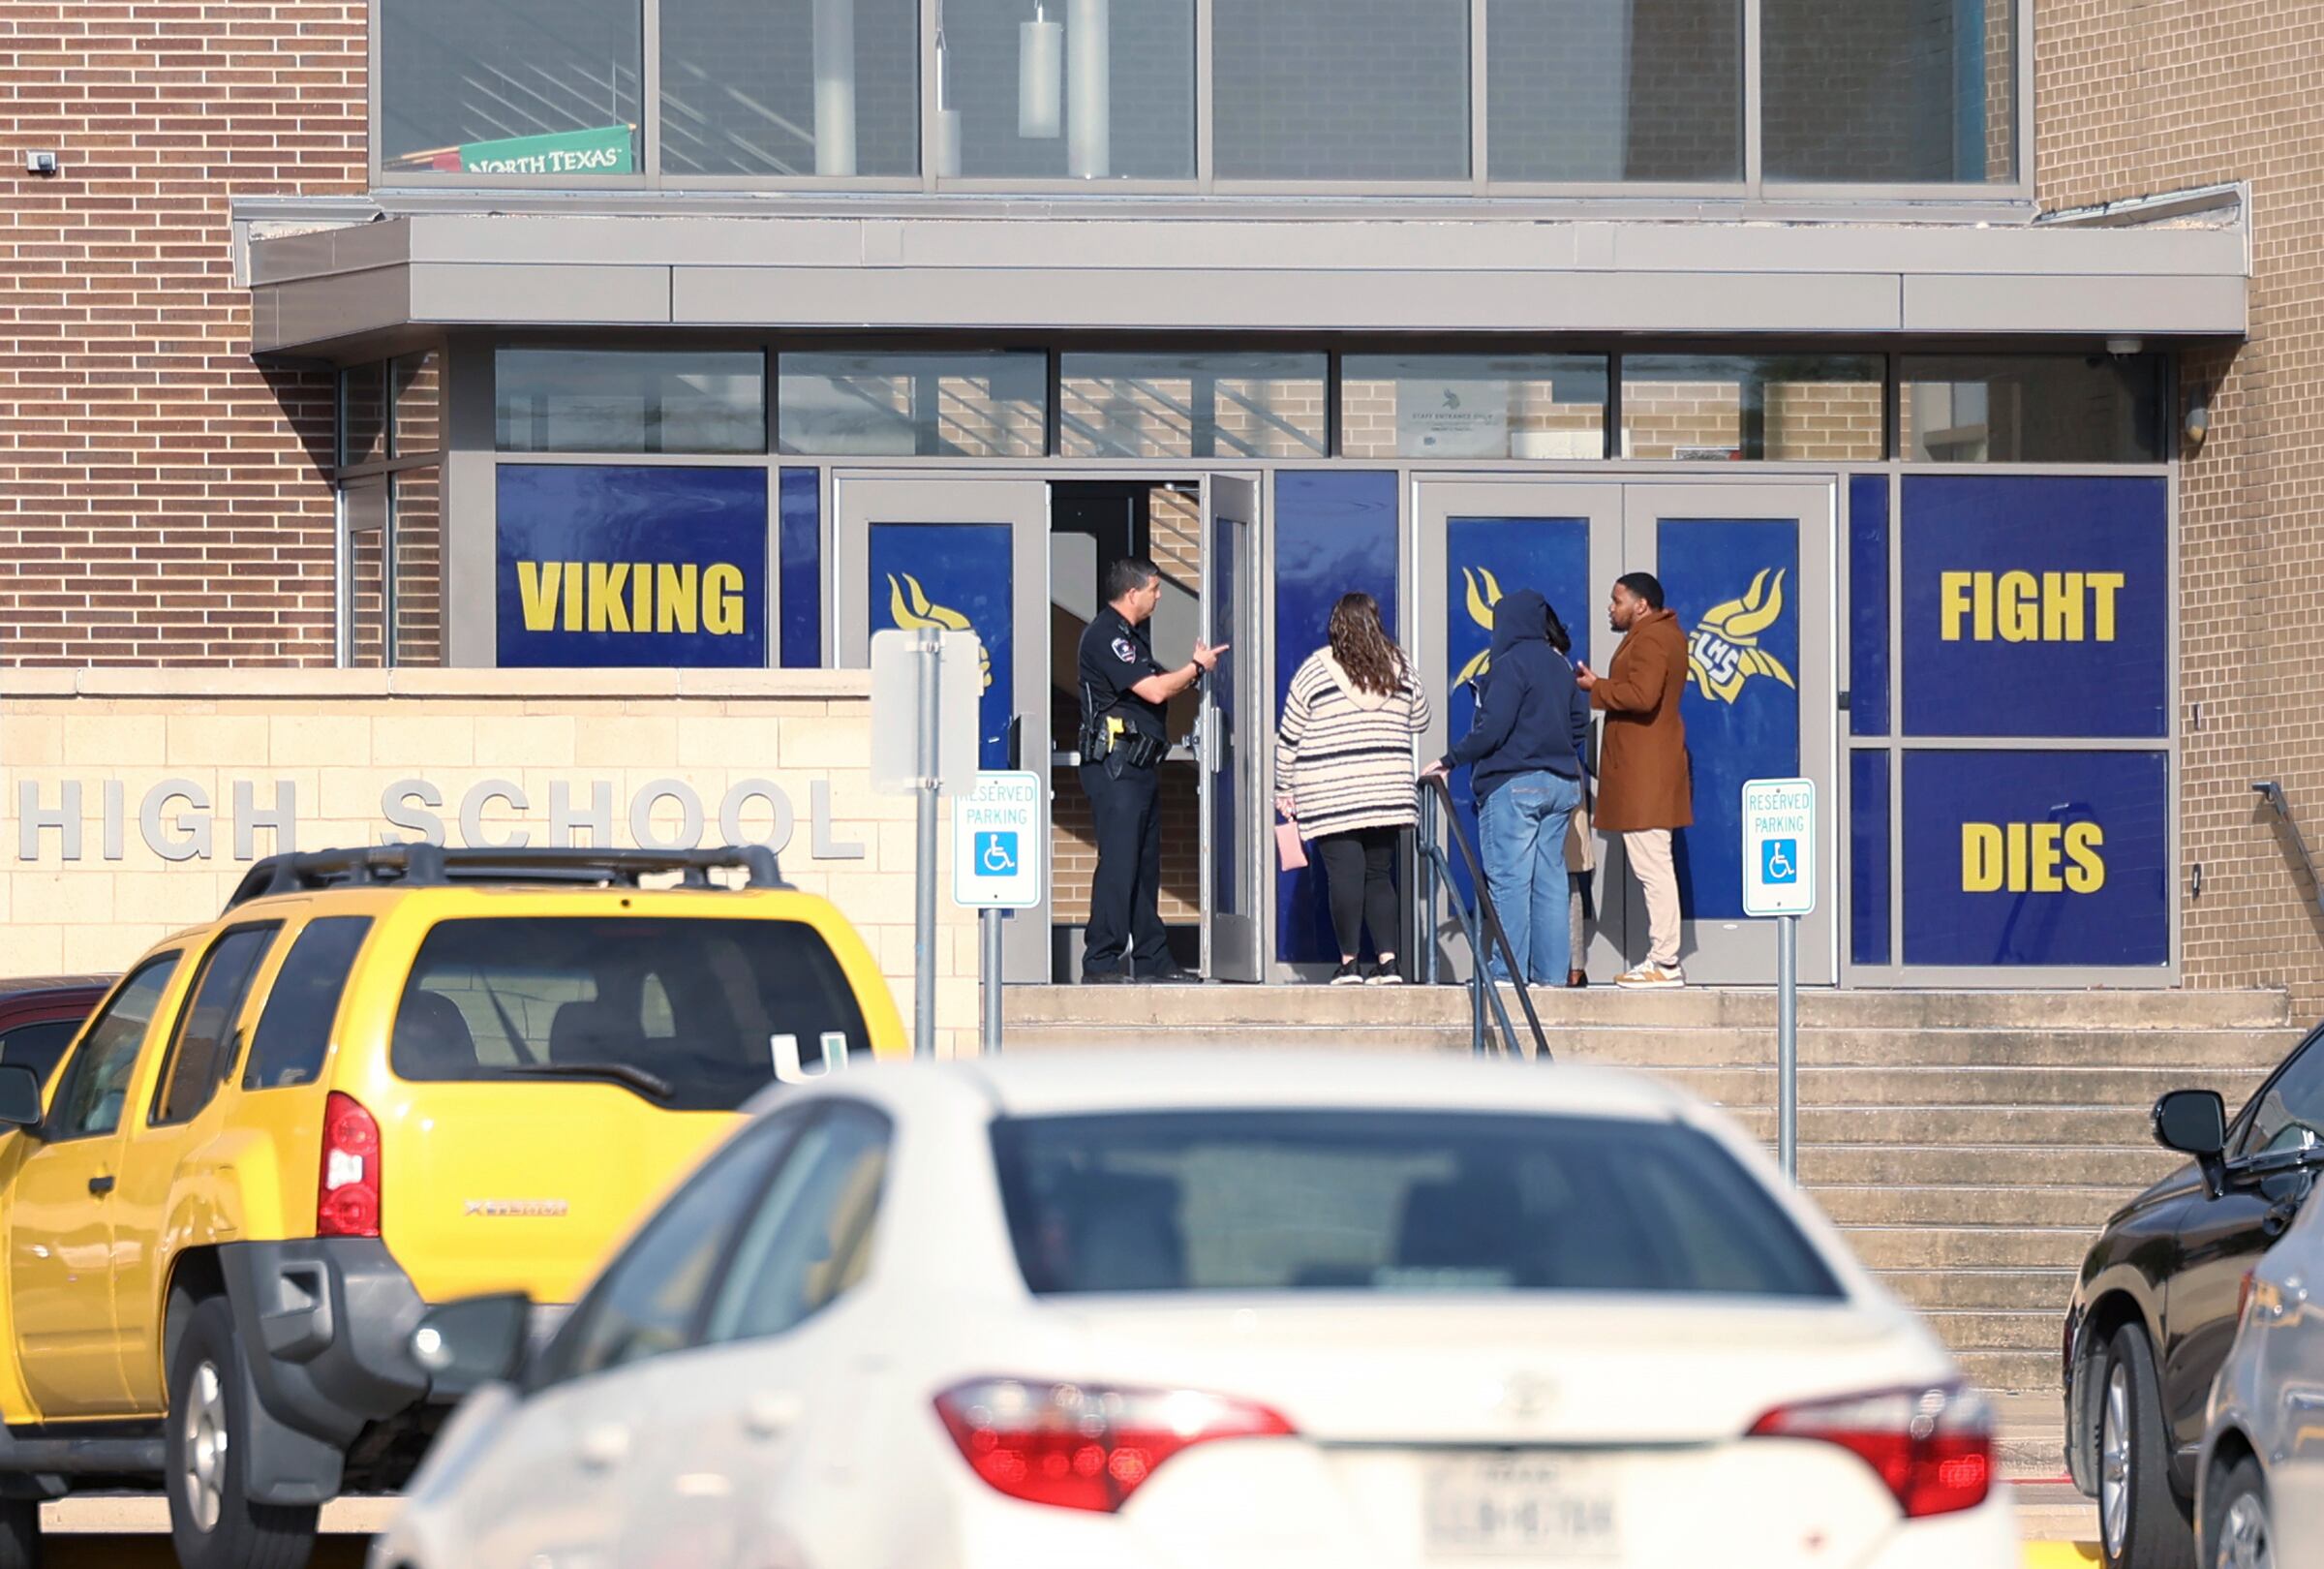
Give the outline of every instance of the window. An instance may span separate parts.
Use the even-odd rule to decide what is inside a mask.
[[[389,476],[391,526],[387,537],[392,563],[392,664],[399,666],[431,667],[444,663],[443,607],[442,470],[434,466],[397,471]]]
[[[534,177],[545,184],[583,183],[636,171],[642,115],[642,6],[635,0],[381,0],[379,114],[382,169],[388,180],[434,172]]]
[[[118,1130],[129,1082],[157,1007],[180,956],[174,950],[149,960],[121,984],[89,1026],[51,1107],[44,1135],[50,1143]]]
[[[2164,377],[2161,355],[2116,355],[2091,354],[1986,356],[1899,356],[1900,419],[1904,456],[1916,461],[1989,462],[2158,462],[2165,454],[2163,432]]]
[[[1486,1113],[1229,1110],[1001,1120],[993,1134],[1006,1215],[1024,1279],[1035,1293],[1359,1291],[1389,1293],[1597,1291],[1838,1299],[1843,1291],[1814,1247],[1754,1179],[1709,1136],[1674,1123]]]
[[[315,918],[299,933],[274,982],[258,1024],[242,1080],[244,1090],[261,1090],[313,1083],[319,1075],[331,1043],[331,1031],[348,977],[373,923],[368,915]]]
[[[187,1002],[183,1003],[150,1121],[156,1125],[185,1123],[200,1112],[232,1070],[242,1039],[234,1026],[252,979],[279,929],[279,923],[229,928],[205,953]]]
[[[1350,356],[1342,360],[1341,450],[1346,457],[1452,457],[1593,459],[1603,457],[1607,368],[1605,356],[1568,355],[1495,358],[1445,355]]]
[[[1213,0],[1213,165],[1220,180],[1345,181],[1465,180],[1470,172],[1469,31],[1467,0]]]
[[[1621,359],[1623,455],[1642,459],[1876,461],[1884,454],[1884,365],[1879,355],[1708,355],[1638,354]]]
[[[780,178],[913,175],[918,172],[919,12],[914,0],[660,0],[661,166],[668,176],[760,176]]]
[[[2013,0],[1763,0],[1763,157],[1768,180],[1904,184],[1928,182],[1976,184],[2012,182],[2016,175],[2015,134],[2016,20]]]
[[[1495,181],[1599,183],[1648,181],[1732,182],[1743,177],[1743,7],[1740,0],[1488,0],[1486,11],[1488,172]]]
[[[58,1020],[26,1024],[0,1035],[0,1063],[28,1068],[44,1086],[69,1047],[82,1021],[76,1020]]]
[[[730,1111],[773,1080],[778,1058],[819,1065],[829,1053],[869,1055],[868,1031],[847,978],[820,934],[805,923],[780,919],[638,917],[492,917],[443,921],[424,938],[399,1005],[391,1042],[392,1068],[406,1080],[475,1082],[540,1076],[619,1084],[672,1110]]]
[[[706,1296],[718,1279],[735,1234],[756,1205],[770,1170],[798,1125],[795,1118],[779,1116],[749,1124],[693,1175],[637,1233],[563,1327],[541,1360],[543,1383],[587,1376],[680,1349],[689,1345]]]
[[[1191,179],[1195,173],[1195,28],[1193,0],[1140,0],[1136,5],[1086,0],[944,0],[948,103],[958,115],[959,173],[971,178]]]
[[[765,360],[760,352],[504,349],[496,354],[496,434],[499,450],[521,452],[752,454],[765,451]]]
[[[780,357],[779,408],[780,445],[783,453],[833,455],[1038,456],[1045,446],[1047,360],[1041,353],[785,354]]]
[[[1321,456],[1327,451],[1327,360],[1322,354],[1247,354],[1208,355],[1067,354],[1060,360],[1060,448],[1064,455],[1143,458],[1250,456],[1270,457]]]
[[[2324,1043],[2312,1036],[2268,1085],[2249,1112],[2248,1123],[2237,1152],[2242,1157],[2324,1142]]]
[[[839,1104],[810,1126],[793,1147],[748,1227],[738,1237],[731,1265],[708,1318],[704,1339],[714,1343],[780,1335],[802,1323],[858,1283],[868,1266],[887,1158],[890,1130],[886,1119],[863,1107]]]
[[[345,531],[342,566],[341,659],[346,665],[356,668],[384,668],[390,653],[389,626],[388,493],[383,476],[351,481],[342,487],[341,502]]]

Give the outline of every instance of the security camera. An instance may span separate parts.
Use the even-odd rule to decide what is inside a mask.
[[[54,150],[35,150],[24,153],[26,172],[38,176],[55,176],[59,171],[59,156]]]
[[[2199,386],[2190,392],[2183,425],[2184,448],[2190,453],[2199,450],[2207,438],[2211,419],[2209,388]]]
[[[2117,359],[2131,357],[2141,353],[2144,347],[2143,340],[2135,336],[2109,337],[2105,343],[2106,352]]]

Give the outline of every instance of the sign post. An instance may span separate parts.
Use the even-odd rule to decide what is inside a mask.
[[[1027,772],[980,772],[971,793],[953,796],[953,897],[956,905],[980,911],[983,1003],[982,1051],[999,1054],[1002,1037],[1002,918],[1005,909],[1036,908],[1041,902],[1044,879],[1041,812],[1046,785],[1038,774]]]
[[[977,747],[978,699],[981,690],[978,641],[972,632],[928,630],[875,631],[872,640],[872,786],[879,793],[914,793],[919,797],[915,878],[915,1056],[934,1056],[937,798],[941,792],[961,793],[971,784]]]
[[[1815,858],[1817,836],[1815,782],[1803,779],[1751,780],[1742,786],[1741,818],[1744,910],[1751,917],[1775,917],[1778,927],[1778,980],[1779,1158],[1787,1178],[1796,1184],[1797,1130],[1796,979],[1798,917],[1814,912],[1818,878]]]

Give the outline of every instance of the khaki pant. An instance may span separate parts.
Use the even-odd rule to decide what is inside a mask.
[[[1667,969],[1677,968],[1681,930],[1681,911],[1672,852],[1672,830],[1651,829],[1622,833],[1626,857],[1642,889],[1647,911],[1650,940],[1649,961]]]

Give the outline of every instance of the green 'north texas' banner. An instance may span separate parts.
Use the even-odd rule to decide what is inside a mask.
[[[467,143],[456,149],[450,168],[461,172],[506,174],[626,174],[634,171],[631,129],[625,124],[594,129]]]

